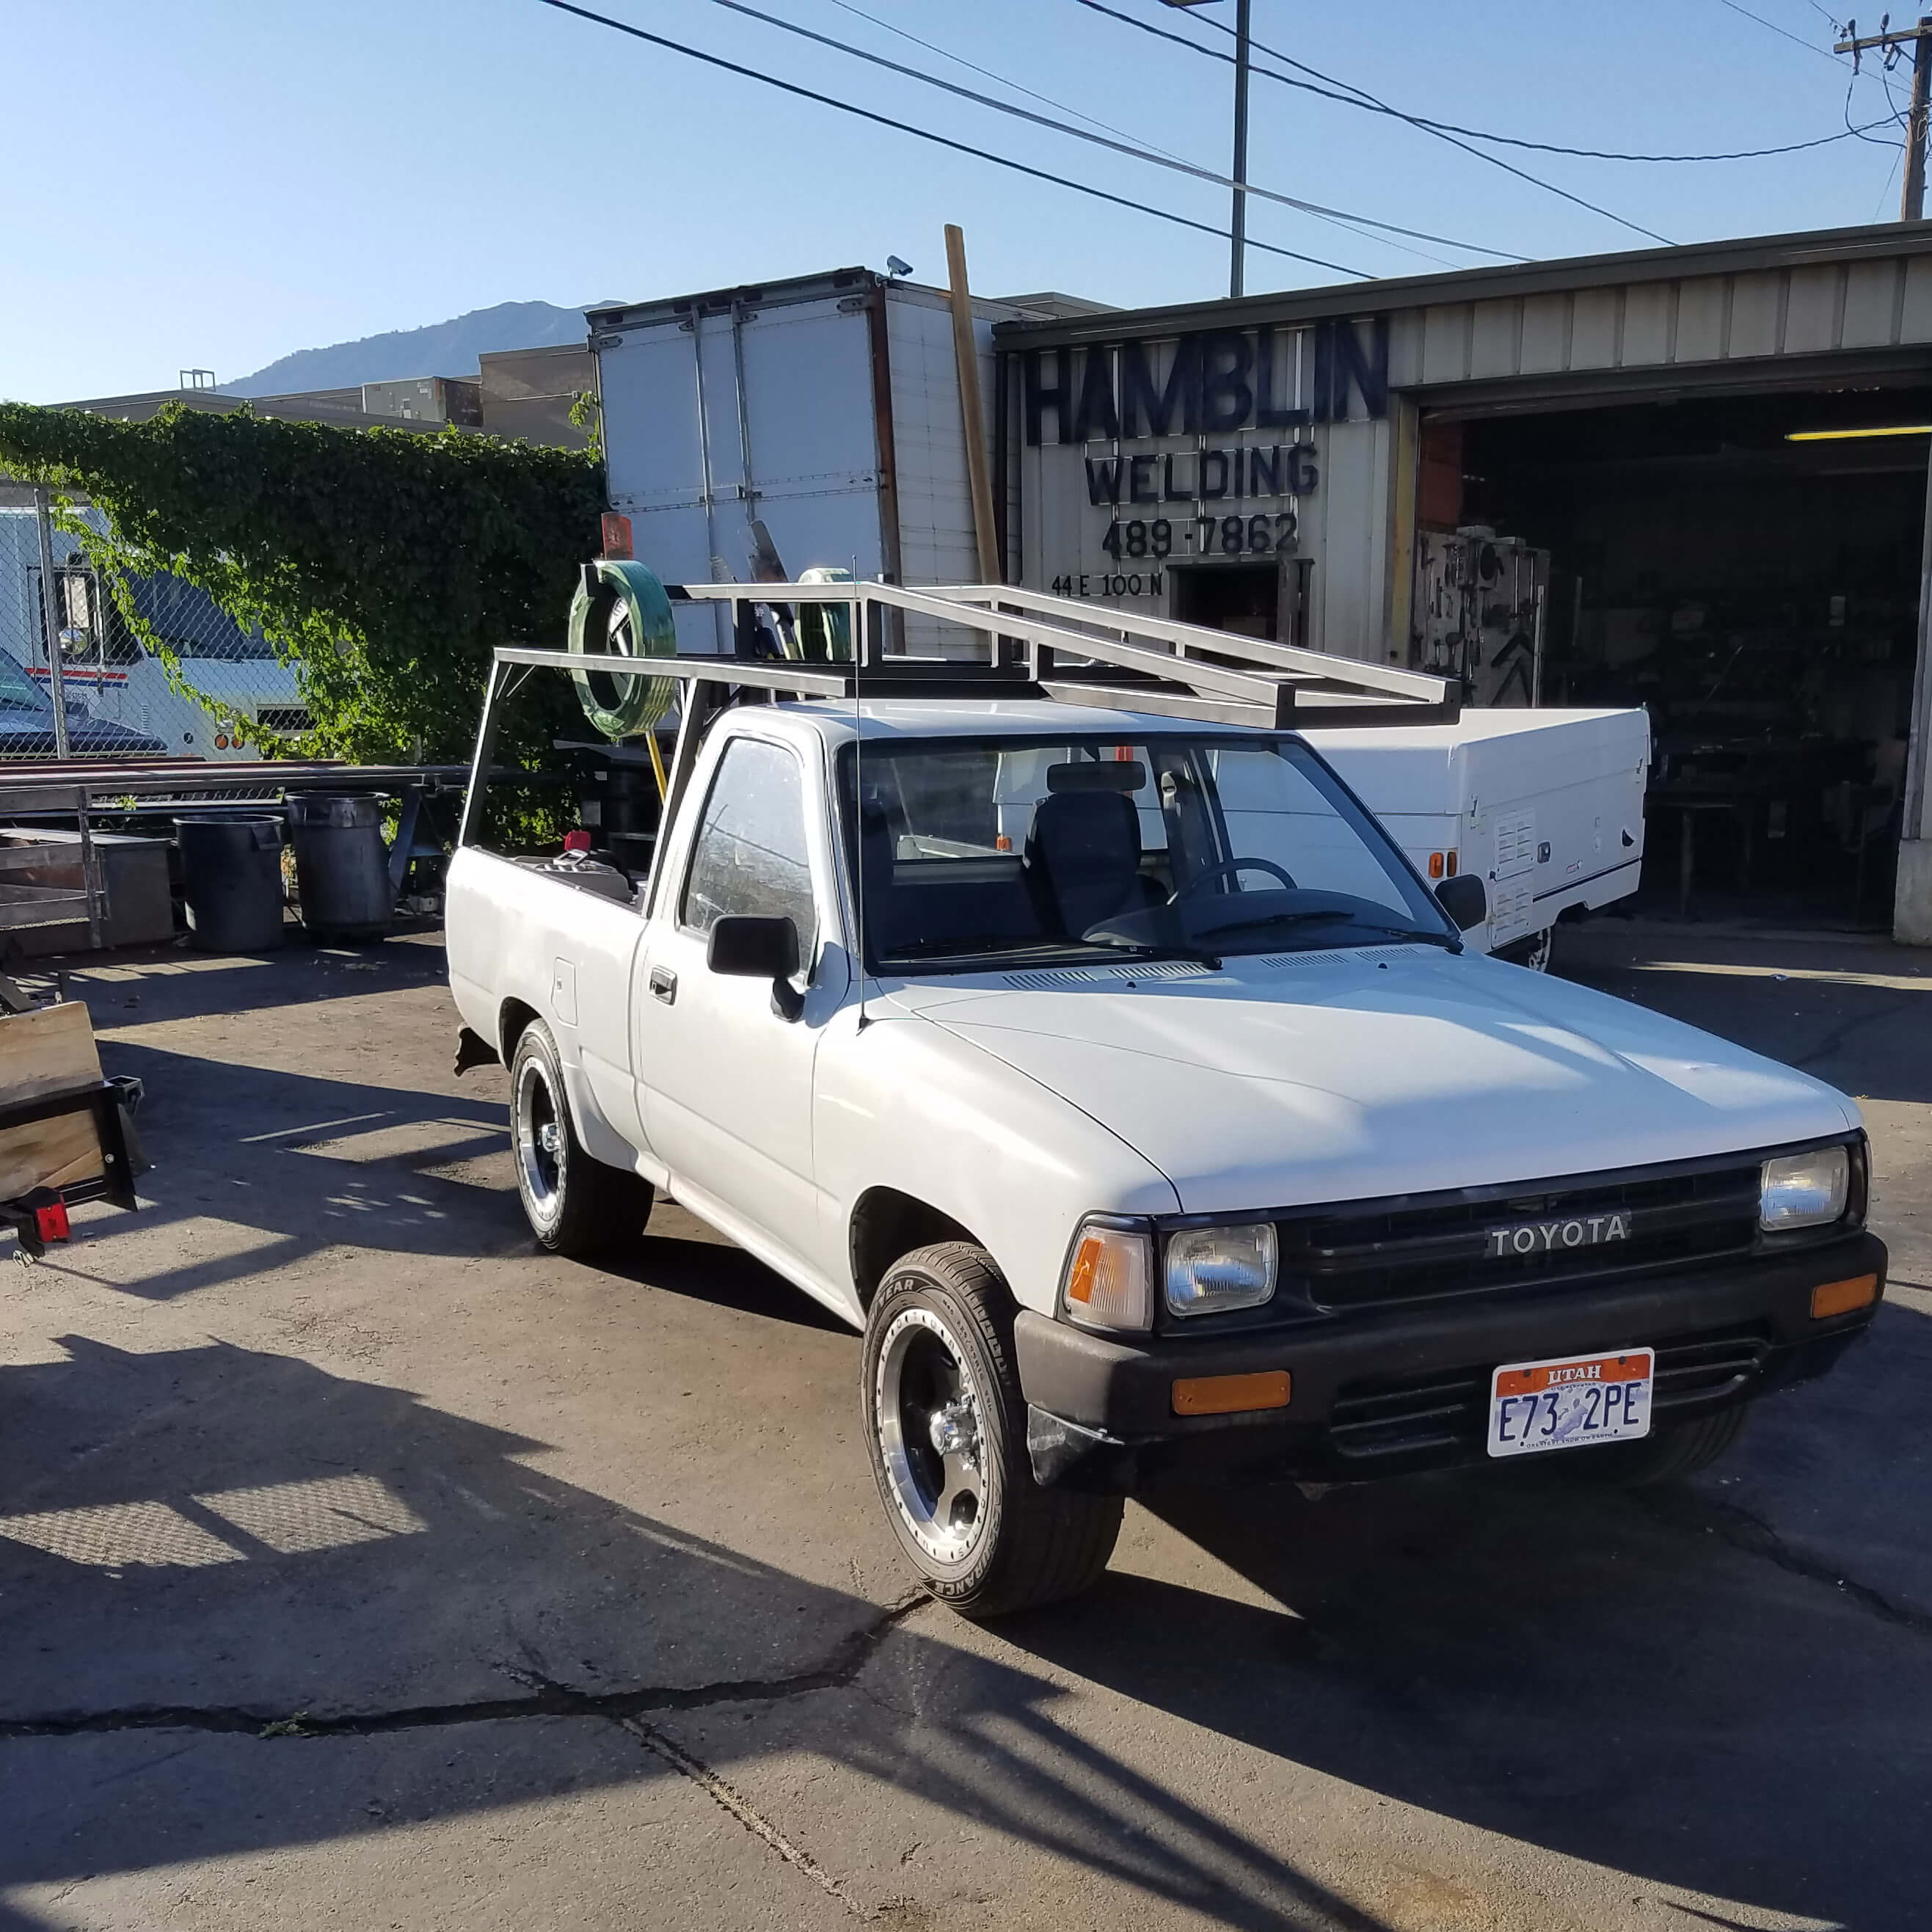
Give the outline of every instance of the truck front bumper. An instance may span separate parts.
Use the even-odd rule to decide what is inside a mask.
[[[1654,1414],[1659,1424],[1686,1420],[1824,1372],[1869,1327],[1884,1286],[1888,1252],[1877,1238],[1863,1233],[1786,1256],[1670,1272],[1594,1288],[1576,1282],[1529,1294],[1388,1308],[1217,1339],[1208,1334],[1117,1339],[1023,1312],[1015,1324],[1018,1372],[1028,1407],[1028,1452],[1038,1481],[1114,1493],[1174,1481],[1360,1480],[1484,1461],[1491,1374],[1496,1366],[1648,1346],[1658,1350]],[[1175,1414],[1175,1380],[1283,1371],[1292,1378],[1287,1407],[1217,1417]],[[1877,1276],[1878,1296],[1852,1313],[1817,1320],[1810,1312],[1814,1288],[1868,1274]]]

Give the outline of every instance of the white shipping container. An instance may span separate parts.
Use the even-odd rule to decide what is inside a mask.
[[[1466,710],[1454,725],[1311,730],[1305,735],[1377,817],[1425,878],[1456,870],[1483,878],[1491,908],[1486,925],[1467,938],[1489,952],[1534,943],[1571,908],[1597,908],[1636,890],[1644,847],[1643,797],[1649,758],[1648,718],[1643,710],[1496,709]]]
[[[979,578],[950,300],[945,291],[850,268],[780,282],[587,313],[602,406],[609,506],[632,519],[635,554],[667,581],[755,580],[754,522],[762,522],[788,577],[820,566],[911,585],[968,582]],[[1052,297],[974,302],[985,444],[992,460],[996,412],[994,322],[1082,310],[1092,305]],[[725,613],[716,606],[679,608],[681,650],[728,650]],[[972,633],[917,616],[906,619],[906,649],[977,651]]]

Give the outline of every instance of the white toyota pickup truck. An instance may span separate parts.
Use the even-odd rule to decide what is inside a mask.
[[[1128,1492],[1160,1480],[1341,1482],[1538,1454],[1588,1480],[1633,1483],[1682,1476],[1721,1452],[1762,1393],[1822,1372],[1868,1326],[1884,1287],[1886,1250],[1864,1228],[1867,1143],[1853,1103],[1814,1078],[1640,1008],[1466,950],[1459,932],[1483,919],[1484,882],[1467,874],[1431,890],[1324,760],[1295,733],[1069,702],[1034,694],[722,701],[737,673],[716,659],[688,694],[666,818],[647,880],[588,860],[512,858],[476,842],[487,724],[467,830],[448,880],[448,958],[468,1056],[508,1066],[517,1183],[538,1242],[574,1254],[634,1240],[662,1190],[862,1330],[864,1436],[891,1526],[928,1590],[969,1615],[989,1616],[1078,1592],[1106,1568]],[[504,651],[492,700],[511,668],[562,656]]]

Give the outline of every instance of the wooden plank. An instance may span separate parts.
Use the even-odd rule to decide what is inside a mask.
[[[0,1102],[17,1101],[98,1084],[103,1076],[87,1008],[83,1003],[71,1000],[0,1018]],[[93,1139],[91,1122],[87,1130],[89,1142]]]
[[[92,1110],[86,1108],[73,1114],[54,1117],[0,1130],[0,1199],[15,1199],[42,1186],[58,1189],[102,1175],[105,1169]]]

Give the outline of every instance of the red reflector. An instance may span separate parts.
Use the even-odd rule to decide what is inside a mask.
[[[35,1217],[39,1232],[43,1240],[64,1241],[70,1238],[70,1228],[68,1210],[64,1202],[57,1200],[52,1204],[35,1209]]]
[[[634,556],[632,524],[628,518],[619,513],[605,512],[602,516],[602,555],[608,559],[629,560]]]

